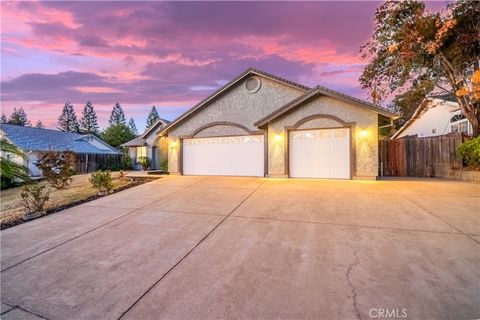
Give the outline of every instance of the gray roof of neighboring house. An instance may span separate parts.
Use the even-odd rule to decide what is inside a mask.
[[[5,134],[6,138],[22,150],[31,151],[64,151],[68,150],[75,153],[92,154],[120,154],[120,152],[100,139],[91,134],[84,135],[77,133],[72,133],[55,130],[5,124],[1,124],[0,130]],[[87,137],[92,137],[101,143],[106,148],[100,148],[88,141]]]
[[[146,142],[146,138],[150,133],[155,132],[155,130],[160,126],[166,126],[170,124],[170,121],[162,118],[160,118],[150,127],[141,135],[121,145],[121,146],[126,147],[144,146],[148,144]]]
[[[137,137],[133,139],[121,145],[121,146],[126,147],[144,146],[146,145],[146,139],[142,139],[141,137]]]

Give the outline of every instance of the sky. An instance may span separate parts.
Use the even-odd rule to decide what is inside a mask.
[[[79,117],[86,101],[92,101],[103,129],[106,125],[113,105],[119,101],[128,118],[133,117],[140,132],[144,129],[146,118],[151,106],[155,105],[161,117],[170,121],[250,66],[309,86],[322,85],[361,98],[367,98],[367,92],[360,88],[358,78],[365,63],[358,53],[360,45],[369,39],[373,30],[373,18],[378,2],[133,2],[60,2],[27,2],[1,1],[1,110],[8,115],[14,107],[23,107],[33,124],[39,119],[50,128],[54,128],[65,102],[72,102]]]

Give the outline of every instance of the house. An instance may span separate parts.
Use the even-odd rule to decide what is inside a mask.
[[[168,158],[167,140],[165,137],[161,137],[156,134],[159,130],[167,126],[170,122],[170,121],[160,118],[140,136],[133,139],[121,145],[128,148],[128,153],[131,159],[135,169],[140,169],[141,167],[137,160],[141,157],[148,157],[152,162],[150,169],[159,169],[162,161]]]
[[[84,134],[65,132],[55,130],[5,124],[1,124],[0,129],[0,137],[6,139],[18,148],[26,153],[27,158],[23,159],[19,157],[10,155],[6,155],[15,161],[21,163],[27,167],[31,176],[41,176],[41,171],[34,165],[42,153],[50,151],[70,151],[76,154],[76,160],[75,169],[77,173],[84,173],[93,171],[103,167],[108,168],[116,163],[119,164],[121,153],[93,134]]]
[[[472,134],[472,126],[462,113],[458,104],[454,99],[445,97],[430,97],[424,99],[411,117],[392,137],[392,139],[408,136],[429,137],[443,135],[450,133],[460,132],[468,134]]]
[[[168,144],[168,165],[170,174],[199,175],[219,175],[276,177],[362,179],[375,179],[378,174],[378,121],[387,121],[399,117],[395,113],[367,102],[327,88],[319,86],[312,88],[253,68],[249,68],[180,116],[169,124],[159,130],[158,137],[165,138]]]

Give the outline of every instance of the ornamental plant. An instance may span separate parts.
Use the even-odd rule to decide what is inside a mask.
[[[114,187],[111,173],[107,170],[108,171],[98,171],[92,174],[89,180],[93,187],[97,189],[98,189],[99,196],[100,195],[105,195],[109,193],[113,188]]]
[[[32,184],[28,185],[25,185],[22,189],[20,196],[21,196],[21,203],[25,210],[27,214],[40,213],[44,213],[44,207],[45,203],[49,200],[49,191],[43,186],[36,184]]]
[[[35,164],[42,172],[43,176],[47,179],[54,188],[58,189],[62,189],[69,186],[72,181],[71,175],[72,177],[75,173],[74,169],[72,168],[75,162],[75,155],[71,152],[67,151],[63,152],[56,152],[50,151],[42,154]]]
[[[472,138],[467,140],[461,144],[457,148],[457,155],[462,158],[465,164],[469,167],[473,169],[480,170],[480,136],[475,137],[477,138]]]
[[[142,156],[137,159],[137,162],[141,165],[144,171],[148,170],[151,164],[151,160],[148,157]]]

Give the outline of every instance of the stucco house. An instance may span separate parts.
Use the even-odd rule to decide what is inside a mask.
[[[378,131],[379,121],[388,121],[397,117],[395,113],[362,100],[319,86],[311,88],[253,68],[249,68],[180,116],[169,124],[158,131],[158,139],[166,138],[168,146],[168,165],[170,174],[199,175],[220,175],[276,177],[363,179],[375,179],[378,174]]]
[[[392,137],[393,139],[408,136],[429,137],[443,135],[450,133],[460,132],[468,134],[472,134],[472,127],[470,123],[462,113],[458,103],[451,98],[428,97],[424,99],[412,116]]]
[[[27,167],[29,171],[29,175],[34,177],[42,174],[35,164],[41,154],[50,151],[58,151],[56,152],[69,151],[75,153],[76,157],[75,169],[77,173],[85,173],[94,171],[100,168],[108,168],[116,163],[120,163],[121,153],[117,150],[99,138],[92,134],[84,134],[65,132],[55,130],[5,124],[0,124],[0,138],[4,138],[21,150],[27,155],[26,159],[10,154],[4,156]]]
[[[167,152],[168,152],[166,137],[157,136],[157,132],[168,125],[170,121],[160,118],[140,136],[133,139],[121,145],[128,148],[128,153],[133,162],[134,169],[140,169],[141,165],[137,162],[139,157],[148,157],[152,162],[150,169],[154,170],[159,169],[162,161],[168,158]]]

